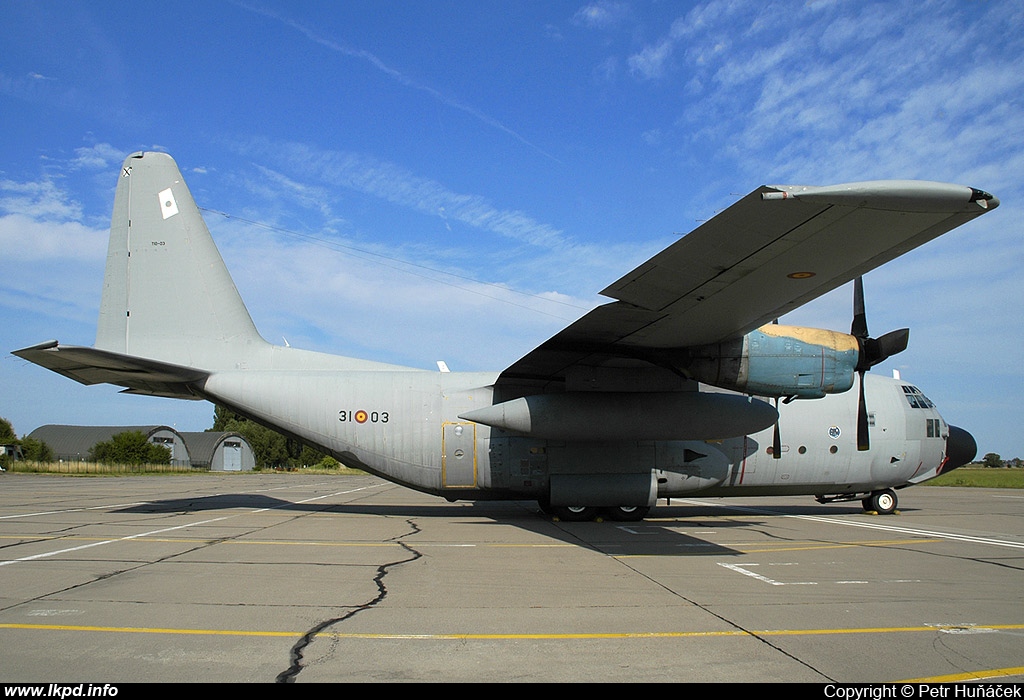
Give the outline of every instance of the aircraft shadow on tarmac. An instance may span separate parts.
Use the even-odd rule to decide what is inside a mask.
[[[727,528],[755,528],[773,518],[797,515],[834,516],[862,513],[858,506],[807,504],[733,508],[710,505],[672,505],[655,507],[648,519],[640,522],[560,522],[545,514],[531,501],[484,501],[417,505],[341,504],[295,503],[264,495],[239,493],[153,501],[120,509],[124,513],[166,514],[232,510],[272,510],[324,514],[365,515],[408,520],[427,518],[472,519],[478,524],[511,525],[539,535],[615,556],[657,555],[662,556],[743,556],[743,552],[708,541],[687,531],[721,530]],[[329,527],[321,532],[329,540]]]

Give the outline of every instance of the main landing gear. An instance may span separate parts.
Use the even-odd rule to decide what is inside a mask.
[[[546,513],[553,515],[562,521],[571,522],[582,522],[594,520],[600,517],[606,517],[611,520],[622,522],[634,522],[644,520],[651,508],[647,506],[622,506],[601,508],[590,506],[552,506],[545,508],[542,503],[542,509]]]

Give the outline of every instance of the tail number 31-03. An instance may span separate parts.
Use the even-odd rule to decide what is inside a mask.
[[[339,411],[339,422],[351,422],[359,424],[370,423],[389,423],[389,413],[376,411],[368,412],[361,409],[356,411],[346,410]]]

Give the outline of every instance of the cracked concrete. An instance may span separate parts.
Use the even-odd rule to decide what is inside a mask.
[[[0,576],[0,673],[8,682],[147,681],[274,682],[468,681],[513,682],[732,681],[889,682],[954,674],[1021,679],[1024,615],[1018,574],[1024,563],[1024,500],[986,489],[914,489],[898,516],[882,519],[863,514],[858,507],[791,499],[687,501],[657,508],[644,523],[557,523],[540,515],[533,503],[448,503],[371,478],[252,474],[248,475],[95,480],[23,475],[0,475]]]

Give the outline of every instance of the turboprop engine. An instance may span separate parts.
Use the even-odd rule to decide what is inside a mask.
[[[770,324],[749,333],[741,338],[693,349],[687,370],[694,379],[718,387],[763,396],[807,398],[822,398],[825,394],[845,392],[852,387],[860,355],[858,339],[852,335],[826,330]]]

